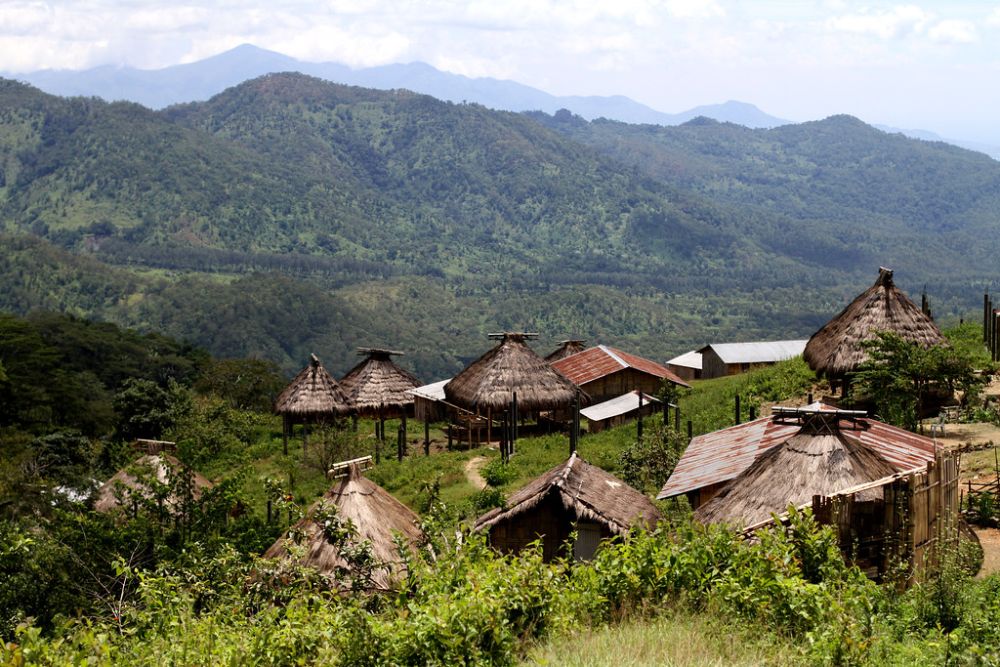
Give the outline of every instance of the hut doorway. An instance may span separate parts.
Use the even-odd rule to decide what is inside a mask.
[[[573,556],[576,561],[588,561],[593,559],[600,544],[602,537],[602,532],[601,527],[598,523],[592,522],[578,522],[576,526],[577,538],[574,544],[573,551]]]

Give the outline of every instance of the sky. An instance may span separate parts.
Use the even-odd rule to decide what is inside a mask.
[[[216,1],[193,4],[123,0],[0,0],[0,71],[18,73],[47,68],[82,69],[109,63],[149,69],[198,60],[247,43],[310,61],[333,61],[360,67],[419,60],[453,73],[514,80],[559,95],[625,95],[666,113],[733,99],[754,103],[768,113],[797,122],[843,113],[899,128],[931,130],[949,138],[1000,143],[1000,125],[995,121],[1000,104],[1000,2],[853,2],[842,0],[740,2],[725,0],[467,0],[323,0]]]

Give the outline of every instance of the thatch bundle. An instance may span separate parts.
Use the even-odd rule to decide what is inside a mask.
[[[893,284],[893,271],[881,267],[877,281],[811,337],[806,346],[803,355],[810,367],[819,374],[829,377],[841,377],[858,369],[867,359],[867,352],[861,344],[875,338],[877,332],[884,331],[895,333],[905,340],[927,347],[943,344],[945,340],[935,322]]]
[[[381,565],[371,572],[371,584],[377,589],[388,590],[396,578],[404,573],[404,567],[394,541],[395,534],[399,534],[413,550],[423,538],[419,517],[385,490],[363,476],[357,464],[351,464],[346,475],[315,504],[310,509],[306,517],[294,525],[289,532],[304,536],[305,554],[299,564],[315,568],[321,572],[335,577],[339,571],[349,570],[349,564],[343,557],[338,547],[328,541],[322,527],[313,517],[320,504],[326,503],[334,505],[340,518],[353,524],[358,534],[352,539],[370,544],[373,557]],[[281,558],[289,555],[284,537],[274,543],[264,554],[264,558]]]
[[[281,393],[275,401],[274,412],[291,418],[306,419],[316,419],[348,415],[353,409],[347,396],[337,382],[325,369],[315,354],[311,354],[310,365],[303,369]]]
[[[420,386],[420,382],[411,374],[391,361],[391,355],[401,353],[383,349],[366,348],[359,350],[359,354],[365,355],[365,359],[353,368],[341,379],[340,384],[350,403],[360,415],[378,417],[391,417],[406,411],[414,402],[414,397],[409,391]]]
[[[569,407],[579,391],[578,387],[551,366],[527,345],[525,334],[505,333],[498,345],[471,364],[445,385],[444,389],[447,401],[465,409],[473,411],[482,410],[504,411],[508,409],[516,391],[519,409],[528,412],[549,410]],[[582,398],[587,399],[586,394],[581,393]]]
[[[199,499],[204,490],[213,486],[209,480],[200,474],[187,468],[176,458],[168,454],[161,453],[154,455],[143,455],[127,467],[120,470],[99,488],[93,508],[99,512],[107,512],[120,506],[130,498],[152,500],[155,494],[150,484],[169,484],[180,475],[191,474],[191,493],[194,500]],[[171,510],[181,504],[183,499],[175,494],[170,494],[164,501],[164,509]]]
[[[513,494],[503,508],[496,508],[478,518],[475,524],[475,530],[487,529],[503,521],[510,520],[534,508],[551,495],[556,496],[564,509],[577,520],[595,522],[603,525],[613,534],[624,534],[635,526],[653,527],[662,516],[648,497],[602,469],[585,462],[574,452],[567,461],[553,468]]]
[[[695,510],[694,517],[704,523],[722,523],[746,527],[765,521],[774,513],[781,515],[790,505],[799,506],[809,503],[815,495],[830,496],[849,488],[878,480],[896,473],[895,469],[880,455],[839,427],[839,417],[835,414],[818,413],[811,416],[797,433],[760,456],[752,465],[735,478],[716,496]],[[881,498],[881,488],[856,494],[855,500],[873,500]]]
[[[545,357],[545,360],[550,363],[573,355],[583,351],[585,341],[580,339],[570,339],[568,340],[560,341],[559,347],[554,351]]]

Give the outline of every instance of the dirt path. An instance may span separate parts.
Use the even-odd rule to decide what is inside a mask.
[[[487,461],[487,457],[483,456],[478,456],[469,460],[464,467],[464,474],[471,485],[478,490],[484,489],[487,485],[485,480],[480,473],[480,470]]]
[[[982,578],[996,572],[1000,571],[1000,530],[993,528],[984,528],[976,527],[975,530],[983,549],[983,564],[977,576]]]

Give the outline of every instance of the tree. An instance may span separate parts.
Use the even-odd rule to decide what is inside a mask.
[[[124,382],[122,388],[114,397],[114,409],[118,416],[117,434],[122,440],[132,440],[138,438],[158,439],[185,413],[189,411],[191,402],[189,392],[171,380],[166,389],[151,380],[133,378]]]
[[[981,373],[976,372],[972,357],[967,351],[948,346],[923,347],[890,332],[879,332],[874,339],[863,344],[868,353],[868,359],[861,367],[854,379],[861,393],[874,404],[876,414],[889,423],[912,430],[917,428],[921,412],[932,392],[946,392],[949,397],[960,391],[963,405],[967,405],[977,397],[993,372],[992,367]]]
[[[201,393],[212,393],[224,399],[234,408],[249,409],[266,412],[271,410],[273,401],[284,386],[285,382],[277,366],[274,362],[257,359],[226,359],[210,363],[194,386]]]

